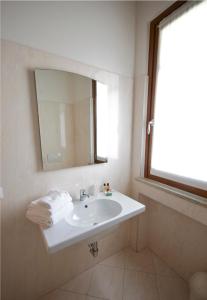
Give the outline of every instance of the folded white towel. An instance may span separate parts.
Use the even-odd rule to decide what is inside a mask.
[[[54,212],[63,207],[64,207],[65,204],[72,201],[72,199],[69,193],[64,191],[58,192],[60,191],[51,191],[45,196],[39,199],[32,201],[30,205],[29,204],[29,208],[33,208],[37,206],[38,204],[38,207],[43,207],[50,210],[52,212]]]
[[[35,200],[31,202],[26,213],[26,216],[29,220],[38,224],[45,227],[49,227],[55,224],[64,218],[73,208],[72,198],[71,197],[68,192],[62,191],[51,191],[45,196],[39,199]]]
[[[33,208],[28,209],[26,213],[26,217],[31,221],[40,225],[44,225],[45,227],[49,227],[57,223],[61,220],[65,218],[65,217],[73,208],[73,204],[74,203],[70,202],[63,207],[56,212],[50,213],[45,209],[35,209],[37,208],[31,209]]]
[[[52,226],[53,225],[51,221],[51,220],[46,219],[39,216],[38,217],[36,216],[31,215],[27,213],[26,214],[27,219],[34,223],[38,224],[39,225],[44,228],[47,228]]]

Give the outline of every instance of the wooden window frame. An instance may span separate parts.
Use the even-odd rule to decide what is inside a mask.
[[[165,18],[175,11],[177,9],[188,1],[178,1],[174,3],[158,16],[150,23],[150,39],[149,44],[148,67],[148,74],[149,80],[148,91],[147,114],[147,119],[146,128],[147,128],[150,121],[154,118],[155,98],[156,79],[157,61],[158,50],[159,36],[159,23]],[[148,178],[173,187],[207,198],[207,191],[193,186],[181,183],[176,181],[150,174],[151,164],[152,147],[153,131],[153,127],[151,127],[151,131],[149,136],[146,129],[145,158],[144,177]]]

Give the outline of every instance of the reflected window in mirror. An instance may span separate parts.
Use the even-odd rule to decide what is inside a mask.
[[[95,108],[94,112],[95,112],[94,118],[95,126],[94,125],[95,131],[95,137],[94,141],[95,147],[95,162],[98,163],[107,162],[108,144],[107,142],[109,133],[108,124],[109,109],[108,104],[108,86],[102,83],[98,82],[94,82],[94,93],[95,93],[93,98],[96,99]]]

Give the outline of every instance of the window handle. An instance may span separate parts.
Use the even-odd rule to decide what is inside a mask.
[[[152,120],[148,122],[147,130],[147,134],[150,135],[151,131],[151,127],[155,126],[154,125],[154,119],[152,119]]]

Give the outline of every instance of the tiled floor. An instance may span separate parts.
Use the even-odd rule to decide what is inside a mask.
[[[114,300],[188,300],[188,290],[186,282],[182,279],[159,258],[147,249],[141,252],[137,253],[130,249],[125,249],[119,253],[103,261],[99,264],[83,273],[66,284],[57,290],[41,298],[41,300],[99,300],[103,299]]]

